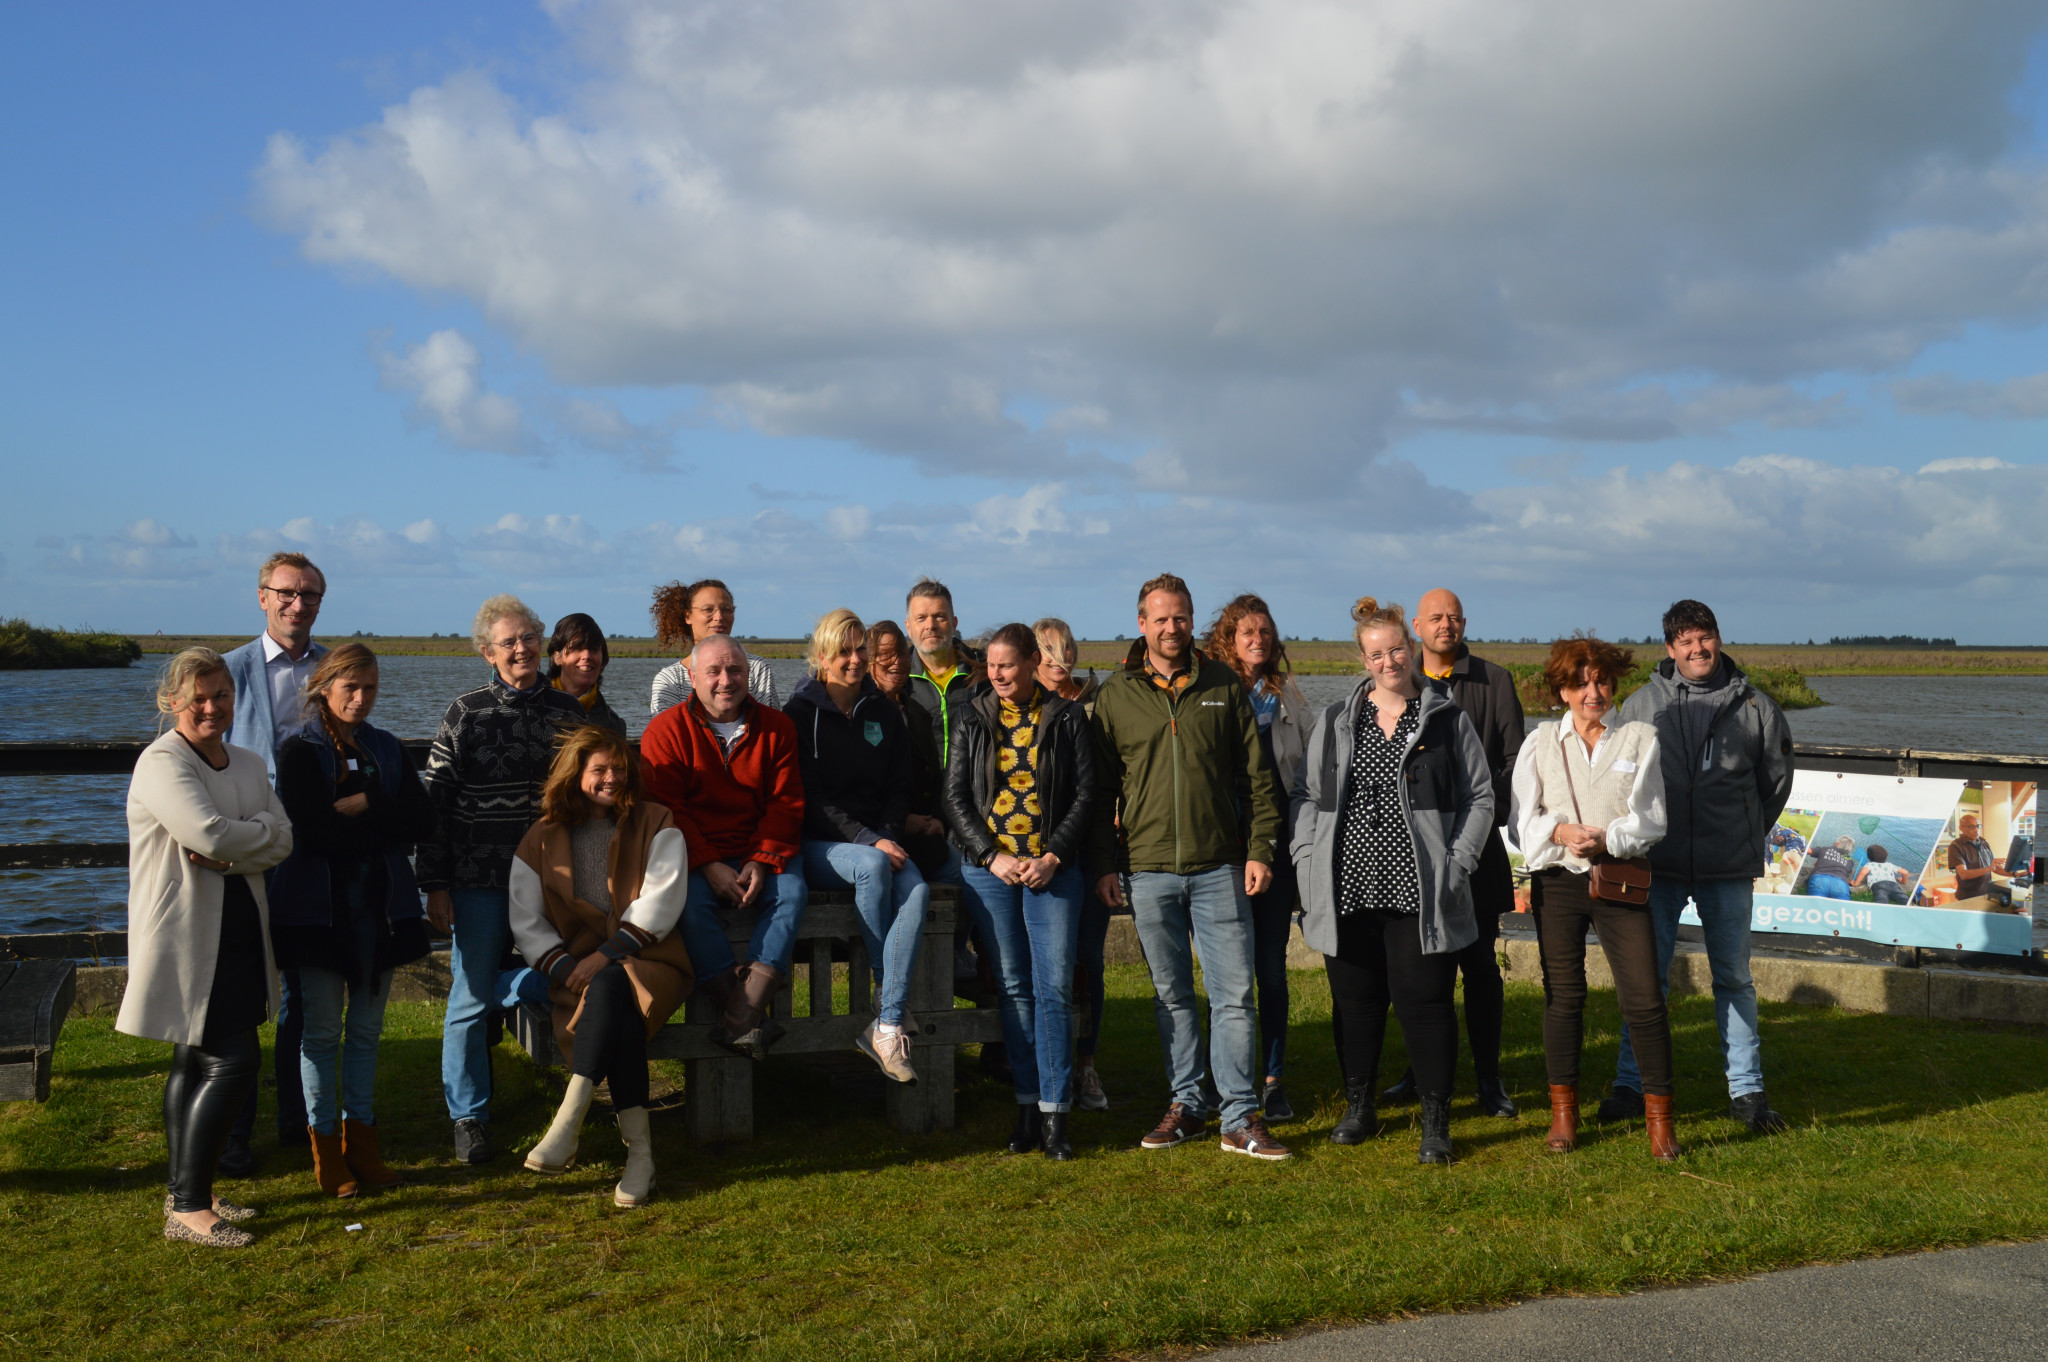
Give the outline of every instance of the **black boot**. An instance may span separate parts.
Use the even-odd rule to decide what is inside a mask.
[[[1603,1123],[1645,1118],[1645,1106],[1643,1094],[1637,1089],[1616,1085],[1611,1090],[1609,1096],[1601,1101],[1597,1110],[1597,1117]]]
[[[1496,1076],[1478,1079],[1478,1104],[1482,1112],[1498,1117],[1513,1118],[1518,1115],[1518,1107],[1507,1094],[1500,1078]]]
[[[1380,1095],[1386,1100],[1396,1102],[1412,1100],[1416,1095],[1417,1091],[1414,1073],[1411,1066],[1395,1084],[1385,1089]]]
[[[1450,1134],[1450,1099],[1448,1094],[1423,1093],[1421,1097],[1421,1137],[1418,1154],[1419,1163],[1450,1165],[1454,1160]]]
[[[256,1164],[247,1136],[231,1132],[216,1165],[220,1175],[233,1178],[247,1178],[254,1174]]]
[[[1040,1148],[1042,1137],[1041,1113],[1035,1104],[1019,1104],[1017,1123],[1007,1142],[1007,1148],[1014,1154],[1025,1154]]]
[[[1059,1161],[1068,1161],[1074,1159],[1074,1152],[1068,1139],[1067,1130],[1068,1112],[1047,1112],[1042,1114],[1041,1129],[1043,1152],[1048,1159]]]
[[[1360,1144],[1377,1133],[1379,1127],[1371,1084],[1367,1082],[1351,1082],[1346,1085],[1347,1108],[1345,1114],[1333,1129],[1329,1138],[1331,1142],[1347,1146]]]

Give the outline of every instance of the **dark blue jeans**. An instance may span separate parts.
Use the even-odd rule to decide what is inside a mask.
[[[1078,1063],[1083,1066],[1090,1065],[1097,1050],[1104,1012],[1104,978],[1106,937],[1112,913],[1090,884],[1086,888],[1080,915],[1076,957],[1077,962],[1076,983],[1085,998],[1088,1020],[1085,1034],[1079,1037],[1076,1044]]]
[[[287,970],[280,973],[281,1000],[276,1025],[273,1059],[277,1097],[277,1127],[280,1141],[304,1143],[308,1120],[301,1080],[300,1061],[303,1030],[303,1010],[299,994],[299,978],[297,970]],[[259,1084],[253,1081],[231,1133],[246,1144],[254,1133]]]
[[[1273,884],[1264,893],[1250,898],[1254,941],[1254,964],[1257,1018],[1261,1043],[1260,1056],[1264,1078],[1283,1078],[1290,1000],[1286,955],[1296,904],[1295,883],[1291,868],[1275,867]]]

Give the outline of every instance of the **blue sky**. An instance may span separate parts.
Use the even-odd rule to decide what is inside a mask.
[[[1353,597],[1458,587],[1481,636],[1643,635],[1674,595],[1707,598],[1736,639],[1908,633],[2039,644],[2048,501],[2048,176],[2041,141],[2043,6],[1926,4],[1509,5],[1219,0],[1193,5],[832,0],[802,7],[562,0],[560,4],[14,8],[0,43],[3,361],[0,609],[50,623],[165,631],[253,629],[253,563],[278,546],[308,550],[331,574],[327,630],[450,631],[499,589],[637,633],[654,583],[714,574],[734,583],[744,632],[798,634],[829,607],[892,613],[919,572],[952,582],[970,628],[1058,612],[1090,634],[1128,629],[1135,583],[1161,569],[1190,577],[1204,612],[1244,588],[1266,593],[1289,634],[1336,636]]]

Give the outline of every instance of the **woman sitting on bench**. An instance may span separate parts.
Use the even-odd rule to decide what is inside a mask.
[[[524,1160],[528,1170],[552,1175],[574,1165],[580,1130],[597,1082],[606,1080],[628,1159],[613,1198],[620,1207],[638,1207],[650,1199],[656,1181],[649,1127],[647,1042],[687,998],[695,976],[676,926],[683,910],[689,853],[667,807],[641,798],[637,764],[624,738],[605,729],[584,725],[565,737],[542,790],[542,819],[529,830],[516,852],[509,883],[511,927],[519,952],[551,982],[554,1036],[572,1075],[549,1131]]]

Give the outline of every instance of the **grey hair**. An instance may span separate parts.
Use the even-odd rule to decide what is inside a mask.
[[[228,666],[222,655],[211,648],[196,646],[181,650],[167,662],[160,674],[155,700],[158,713],[171,716],[188,701],[199,680],[212,674],[228,672]]]
[[[502,618],[515,617],[522,618],[536,635],[545,635],[547,631],[540,617],[517,596],[509,593],[501,593],[490,597],[480,606],[473,621],[472,632],[473,641],[479,652],[485,651],[494,641],[491,637],[493,626]]]
[[[719,644],[728,646],[744,660],[748,660],[745,649],[729,635],[721,634],[708,634],[702,637],[694,639],[691,652],[688,659],[693,673],[696,669],[694,664],[698,656],[708,645]]]

